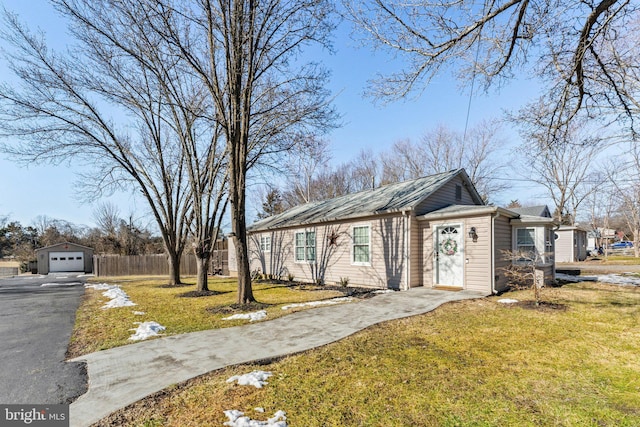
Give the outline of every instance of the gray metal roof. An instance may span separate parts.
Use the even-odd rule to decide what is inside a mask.
[[[447,182],[456,176],[461,175],[465,180],[470,181],[463,168],[400,183],[389,184],[378,188],[359,192],[321,201],[300,205],[284,212],[261,220],[249,227],[250,231],[271,229],[362,217],[414,209],[421,202]]]

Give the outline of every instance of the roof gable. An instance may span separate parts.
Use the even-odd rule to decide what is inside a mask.
[[[93,248],[92,248],[82,245],[76,243],[66,242],[61,242],[63,243],[59,243],[44,247],[39,248],[34,251],[36,252],[44,250],[49,250],[54,248],[61,247],[67,249],[69,248],[67,247],[72,247],[80,249],[84,249],[93,251]]]
[[[249,227],[250,231],[270,229],[349,219],[395,212],[410,211],[449,181],[458,176],[468,183],[468,187],[472,190],[472,197],[482,204],[482,200],[475,190],[466,173],[462,168],[450,171],[400,183],[389,184],[375,189],[363,191],[317,202],[313,202],[297,206],[282,213],[259,221]]]
[[[511,211],[519,214],[525,216],[533,216],[540,217],[551,218],[551,213],[546,205],[541,205],[537,206],[526,207],[516,208],[507,208]]]

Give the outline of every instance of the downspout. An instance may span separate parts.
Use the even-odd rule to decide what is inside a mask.
[[[496,278],[495,269],[496,264],[495,259],[496,254],[495,241],[495,221],[500,215],[499,211],[492,215],[491,222],[491,228],[490,232],[491,238],[491,255],[490,259],[491,279],[491,295],[497,294],[496,287],[496,283],[495,276]]]
[[[404,224],[405,246],[404,250],[405,268],[405,279],[404,290],[410,290],[410,258],[409,254],[410,244],[410,238],[409,213],[408,211],[403,211]]]

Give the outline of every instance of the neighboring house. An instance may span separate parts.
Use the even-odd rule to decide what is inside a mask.
[[[503,254],[513,250],[530,250],[546,254],[539,264],[546,283],[554,281],[553,239],[553,219],[546,217],[521,215],[510,210],[485,205],[464,170],[459,169],[443,173],[295,207],[283,213],[258,221],[249,228],[250,270],[285,278],[292,275],[296,280],[321,283],[334,283],[406,290],[418,286],[466,289],[490,293],[503,290],[508,286],[503,271],[512,261]],[[232,239],[230,239],[230,273],[237,272]]]
[[[594,229],[589,229],[587,237],[587,246],[588,250],[592,250],[597,249],[600,247],[606,247],[615,240],[616,234],[616,230],[604,228]]]
[[[88,247],[72,243],[66,242],[46,247],[40,248],[35,250],[37,262],[38,274],[48,274],[51,272],[80,272],[91,273],[93,265],[93,249]]]
[[[583,226],[578,225],[572,226],[562,225],[555,231],[556,237],[555,248],[556,258],[556,262],[575,262],[584,261],[587,257],[587,247],[588,241],[587,236],[589,229]]]

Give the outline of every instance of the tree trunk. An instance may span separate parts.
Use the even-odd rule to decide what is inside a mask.
[[[211,255],[210,250],[204,254],[196,253],[197,277],[197,291],[208,291],[208,273]]]
[[[175,253],[170,251],[168,256],[169,274],[169,285],[177,285],[182,283],[180,277],[180,256]]]
[[[231,198],[231,219],[232,231],[235,235],[235,247],[238,272],[238,304],[246,304],[255,301],[253,294],[249,264],[245,214],[246,204],[246,199],[244,181],[246,174],[246,168],[243,158],[242,148],[237,145],[232,148],[232,159],[231,164],[235,166],[230,173],[231,178],[229,183]]]
[[[232,203],[232,227],[235,234],[235,246],[238,274],[238,304],[246,304],[255,301],[253,294],[249,264],[248,250],[246,234],[246,226],[244,218],[244,208],[240,208],[236,204]]]

